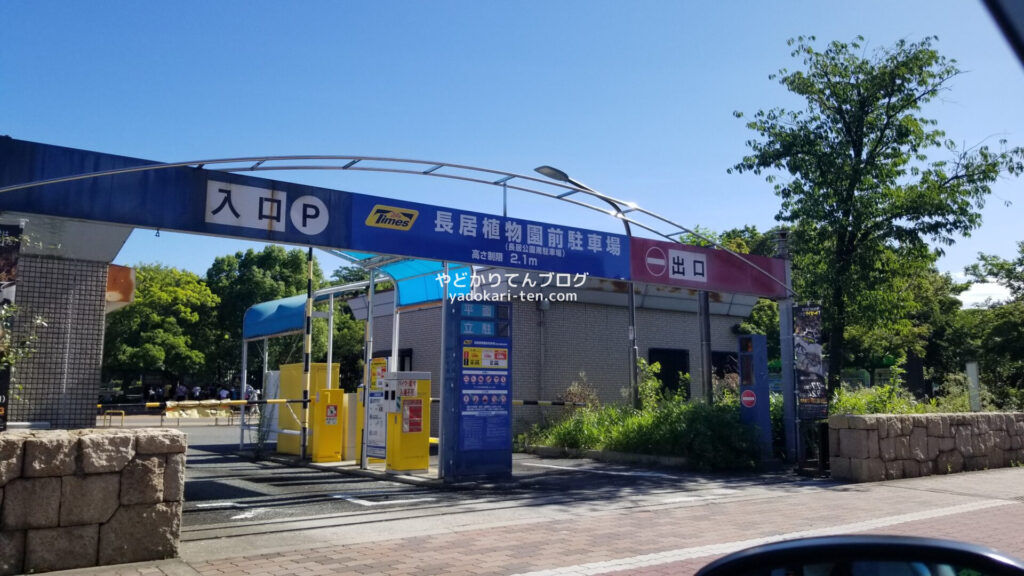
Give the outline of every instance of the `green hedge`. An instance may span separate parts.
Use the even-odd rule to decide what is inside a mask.
[[[699,470],[752,470],[759,465],[759,454],[754,431],[740,422],[738,406],[733,403],[724,403],[712,406],[686,402],[674,397],[642,410],[619,406],[579,409],[563,420],[544,430],[535,431],[535,441],[542,444],[570,449],[595,449],[629,453],[685,457],[688,467]]]

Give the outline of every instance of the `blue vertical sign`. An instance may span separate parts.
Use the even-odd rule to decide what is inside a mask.
[[[442,475],[447,483],[481,479],[498,480],[511,478],[512,454],[511,419],[512,385],[511,304],[498,302],[488,303],[448,302],[446,306],[445,363],[445,392],[452,401],[447,401],[442,419],[442,426],[446,438],[441,455]]]
[[[740,418],[743,423],[755,427],[758,432],[762,458],[770,458],[772,453],[772,431],[770,413],[770,396],[767,357],[766,336],[753,334],[740,336],[738,357],[740,402]]]

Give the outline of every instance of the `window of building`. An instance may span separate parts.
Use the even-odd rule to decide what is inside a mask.
[[[660,363],[661,367],[660,377],[665,390],[670,393],[675,393],[681,390],[684,397],[688,399],[691,393],[688,386],[681,386],[680,374],[690,374],[689,351],[684,349],[652,348],[648,350],[648,361],[652,364],[656,362]]]

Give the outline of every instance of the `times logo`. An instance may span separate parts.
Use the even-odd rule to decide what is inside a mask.
[[[380,205],[375,205],[365,222],[366,225],[374,227],[405,231],[407,231],[411,229],[419,214],[416,210]]]

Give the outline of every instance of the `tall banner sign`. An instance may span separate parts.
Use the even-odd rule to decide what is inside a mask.
[[[796,380],[799,414],[800,420],[820,420],[828,417],[828,394],[825,368],[822,351],[822,330],[821,307],[816,305],[794,307],[794,339]]]
[[[0,226],[0,310],[3,310],[14,303],[18,256],[22,231],[19,226]],[[0,432],[7,429],[8,414],[10,395],[10,388],[11,368],[7,365],[0,365]],[[0,347],[4,348],[0,354],[7,354],[6,347],[10,346],[10,319],[6,317],[0,318]]]
[[[445,350],[445,392],[453,401],[447,402],[442,417],[443,434],[456,441],[444,443],[442,458],[443,477],[449,482],[486,478],[491,479],[506,479],[511,476],[512,437],[511,432],[512,378],[511,309],[510,303],[494,302],[482,303],[458,301],[446,304],[447,310]]]

